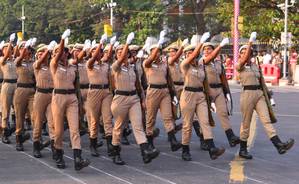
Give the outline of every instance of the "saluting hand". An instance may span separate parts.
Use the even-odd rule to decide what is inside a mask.
[[[96,41],[95,38],[92,42],[92,46],[95,46],[96,45]]]
[[[116,41],[116,36],[115,36],[111,38],[110,43],[110,44],[114,45]]]
[[[103,44],[107,41],[107,34],[103,34],[101,38],[100,43]]]
[[[10,36],[10,41],[12,41],[13,42],[15,38],[15,33],[12,33]]]
[[[224,38],[220,44],[221,47],[223,47],[227,44],[229,44],[229,38]]]
[[[204,44],[209,37],[210,37],[210,33],[208,32],[207,32],[203,34],[201,38],[200,43]]]
[[[48,50],[50,51],[54,50],[55,47],[57,43],[55,41],[51,41],[49,45],[48,46]]]
[[[131,43],[135,36],[133,32],[132,32],[128,35],[127,40],[126,44],[127,42],[127,44],[131,44]]]
[[[34,38],[32,40],[32,45],[34,46],[37,40],[38,39]]]
[[[118,47],[119,46],[119,42],[115,42],[114,47]]]
[[[251,35],[249,41],[250,42],[254,42],[256,40],[257,34],[258,33],[255,32],[251,33]]]
[[[182,44],[182,48],[183,47],[187,44],[188,44],[189,40],[188,38],[184,40]]]
[[[20,36],[17,41],[17,45],[19,45],[22,40],[22,38]]]
[[[70,29],[69,29],[65,30],[65,31],[62,36],[62,39],[67,39],[65,38],[69,37],[71,32],[70,33]]]
[[[31,39],[27,41],[25,45],[26,50],[30,45],[31,47],[32,41],[32,39]]]
[[[91,43],[89,39],[85,41],[85,44],[83,50],[86,51],[91,48]]]

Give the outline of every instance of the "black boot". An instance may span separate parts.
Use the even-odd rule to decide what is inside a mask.
[[[42,150],[46,147],[48,147],[51,143],[51,141],[50,140],[44,141],[41,139],[40,144],[40,150]]]
[[[62,150],[58,149],[56,149],[56,162],[57,168],[64,169],[65,167],[65,163],[63,159],[63,155]]]
[[[23,139],[22,135],[16,135],[16,150],[19,151],[24,151],[23,144]]]
[[[56,148],[54,146],[54,140],[51,140],[51,144],[52,156],[52,157],[55,161],[57,157],[56,154]]]
[[[31,124],[31,120],[28,118],[26,119],[25,120],[25,128],[23,129],[27,130],[25,131],[32,130]]]
[[[208,147],[203,137],[203,134],[199,134],[199,139],[200,137],[199,141],[200,139],[200,146],[202,150],[208,151]]]
[[[95,157],[99,157],[99,154],[97,150],[97,138],[93,138],[95,139],[90,138],[90,144],[91,156]]]
[[[252,159],[252,155],[250,155],[250,154],[247,150],[247,141],[240,141],[240,145],[239,156],[242,158],[248,159]]]
[[[85,129],[83,130],[79,130],[79,133],[81,137],[85,135],[87,132],[87,130]]]
[[[46,126],[47,122],[46,120],[43,124],[42,129],[42,133],[41,131],[42,135],[47,136],[50,134],[47,132]]]
[[[96,146],[96,147],[100,148],[99,147],[103,146],[103,142],[101,141],[97,141]]]
[[[8,137],[12,135],[12,133],[14,133],[16,129],[16,126],[12,126],[9,128],[7,128],[7,133]]]
[[[149,149],[152,150],[156,149],[153,143],[153,136],[146,136],[149,146]]]
[[[16,127],[15,114],[12,114],[11,117],[12,122],[10,123],[10,127]]]
[[[83,159],[81,156],[82,151],[79,149],[75,149],[73,150],[74,156],[74,160],[75,170],[78,171],[82,169],[84,168],[82,167],[87,167],[90,163],[89,159]]]
[[[183,125],[181,122],[180,124],[176,125],[175,123],[174,126],[174,132],[176,133],[182,129]]]
[[[126,127],[123,131],[123,134],[121,139],[121,143],[125,145],[129,145],[130,144],[127,138],[127,132]]]
[[[198,121],[194,121],[193,123],[193,127],[195,131],[197,136],[200,137],[200,125]]]
[[[182,157],[184,161],[191,161],[192,160],[190,152],[189,145],[182,145]]]
[[[113,154],[114,148],[112,144],[111,145],[112,140],[112,136],[108,136],[106,137],[107,145],[107,152],[109,157],[111,156],[115,156]]]
[[[294,143],[294,139],[291,138],[286,142],[285,143],[281,142],[281,141],[277,135],[275,136],[274,136],[270,139],[274,145],[277,149],[279,154],[283,154],[286,153],[287,150],[291,149]]]
[[[42,156],[41,152],[40,151],[40,146],[41,146],[39,141],[35,142],[34,141],[33,148],[34,146],[33,156],[36,158],[41,158]]]
[[[113,159],[113,163],[117,164],[118,165],[124,165],[125,163],[122,159],[120,155],[120,151],[119,146],[113,146],[114,153],[112,154],[114,154]]]
[[[2,134],[2,142],[5,144],[10,144],[11,143],[9,139],[8,132],[9,131],[8,128],[5,128],[3,133]]]
[[[160,130],[159,128],[155,128],[153,132],[152,138],[153,140],[157,137],[159,136]]]
[[[99,127],[99,133],[104,133],[104,129],[103,125],[100,124]]]
[[[220,156],[225,152],[225,148],[221,147],[216,148],[214,144],[213,139],[207,139],[206,142],[208,146],[210,157],[213,160],[217,159]]]
[[[153,150],[149,149],[149,147],[148,143],[143,143],[141,144],[140,145],[141,153],[143,158],[143,162],[146,164],[149,163],[159,155],[160,151],[161,150],[155,149]]]
[[[125,128],[126,132],[126,136],[129,136],[132,132],[132,130],[129,125]],[[129,123],[131,123],[130,120]]]
[[[28,140],[30,139],[30,135],[31,134],[27,133],[24,132],[22,136],[22,143],[23,143]]]
[[[181,143],[179,143],[176,139],[174,131],[173,130],[167,133],[169,138],[170,138],[171,145],[171,149],[173,152],[176,151],[182,147]]]
[[[229,130],[225,131],[227,138],[231,147],[235,147],[236,145],[240,143],[240,138],[236,136],[235,135],[232,130],[233,129],[227,129]]]

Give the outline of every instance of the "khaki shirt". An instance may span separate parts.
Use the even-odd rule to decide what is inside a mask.
[[[192,87],[196,88],[201,87],[203,87],[203,83],[205,78],[205,72],[204,74],[203,64],[202,64],[198,62],[198,67],[196,67],[192,62],[189,66],[186,61],[185,59],[181,64],[182,73],[184,77],[184,86]]]
[[[134,68],[132,69],[135,70],[135,64],[136,64],[136,68],[138,75],[140,81],[143,74],[142,64],[140,59],[139,59],[135,62],[137,63],[132,64],[130,65]]]
[[[36,87],[38,88],[42,88],[46,89],[50,88],[54,88],[54,85],[51,71],[49,65],[48,67],[45,63],[41,63],[39,67],[37,64],[37,62],[34,62],[33,66],[34,70],[34,72],[36,79]]]
[[[123,64],[119,67],[117,63],[118,62],[116,62],[112,64],[112,71],[113,71],[116,88],[117,90],[126,91],[131,91],[136,90],[135,84],[136,82],[136,75],[134,71],[134,68],[129,65],[131,64],[128,64],[128,68],[125,64]]]
[[[180,64],[179,60],[174,61],[173,63],[171,63],[167,61],[169,65],[170,71],[171,69],[172,78],[174,82],[183,82],[183,75],[181,71],[181,62]]]
[[[260,75],[259,70],[257,65],[252,65],[254,64],[249,65],[246,63],[241,69],[240,67],[240,63],[237,63],[235,67],[236,71],[240,72],[239,73],[239,77],[240,81],[242,84],[242,86],[251,85],[260,85],[259,81],[260,77]]]
[[[64,66],[62,62],[59,62],[56,64],[53,62],[50,63],[51,72],[53,77],[54,87],[56,89],[75,89],[74,83],[75,79],[76,66],[69,63],[68,64],[67,66]]]
[[[5,79],[17,79],[18,76],[17,75],[16,68],[14,64],[14,59],[11,61],[8,57],[6,61],[3,61],[3,57],[1,57],[0,60],[0,65],[3,72],[4,78]]]
[[[21,83],[32,84],[36,82],[35,79],[33,65],[34,62],[31,58],[28,63],[24,58],[20,63],[17,63],[15,59],[14,63],[15,62],[16,71],[18,75],[18,78],[17,83]]]
[[[87,72],[86,61],[82,62],[84,63],[78,63],[78,67],[80,79],[80,84],[83,85],[89,84],[89,80]]]
[[[87,61],[86,66],[88,75],[90,83],[91,84],[102,85],[108,84],[108,73],[109,65],[106,63],[100,62],[102,63],[96,62],[92,65],[89,65]]]
[[[222,83],[221,80],[221,76],[220,76],[222,72],[221,61],[219,60],[214,60],[214,62],[212,61],[205,65],[205,68],[208,76],[208,80],[209,84],[217,84]],[[205,57],[202,57],[199,61],[199,63],[203,63],[203,61]]]
[[[167,72],[167,63],[165,62],[160,61],[160,64],[158,64],[154,61],[153,61],[151,66],[150,67],[146,67],[144,61],[143,65],[147,78],[148,83],[149,85],[152,84],[160,85],[167,84],[166,76]]]

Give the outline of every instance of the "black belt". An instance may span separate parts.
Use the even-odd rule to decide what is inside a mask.
[[[218,84],[209,84],[210,88],[218,88],[222,87],[222,84],[220,83]]]
[[[28,88],[32,88],[36,87],[36,83],[17,83],[17,87]]]
[[[137,94],[136,90],[132,91],[123,91],[117,90],[116,93],[116,95],[132,96]]]
[[[244,86],[244,90],[261,90],[261,86],[257,85],[246,85],[248,86]]]
[[[3,81],[3,79],[0,79],[0,83],[4,82]]]
[[[195,87],[187,87],[186,85],[185,89],[186,91],[197,92],[202,92],[203,91],[203,87],[193,88]]]
[[[89,84],[81,85],[80,83],[80,89],[88,89],[89,88]]]
[[[109,85],[107,84],[98,85],[96,84],[91,84],[90,87],[90,89],[105,89],[109,88]]]
[[[167,88],[167,84],[160,85],[150,84],[150,88],[155,88],[160,89]]]
[[[180,86],[184,85],[184,82],[173,82],[175,86],[176,85],[180,85]]]
[[[37,91],[43,93],[52,93],[53,92],[53,88],[37,88]]]
[[[69,90],[61,89],[54,89],[54,93],[61,94],[74,94],[75,93],[75,89],[67,89]]]
[[[17,79],[4,79],[4,81],[3,79],[4,83],[17,83]]]

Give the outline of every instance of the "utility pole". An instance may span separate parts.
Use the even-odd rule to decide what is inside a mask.
[[[24,36],[24,22],[25,18],[24,13],[24,4],[22,7],[22,15],[21,19],[22,23],[22,29],[23,41],[25,39]]]
[[[113,4],[113,0],[111,0],[111,27],[113,30],[113,10],[112,6]]]
[[[234,0],[234,21],[235,19],[234,26],[235,26],[234,29],[233,47],[233,67],[234,65],[233,70],[234,78],[235,78],[239,77],[237,75],[236,69],[235,71],[235,66],[238,61],[239,52],[238,54],[239,47],[239,37],[238,24],[239,8],[239,0]]]

